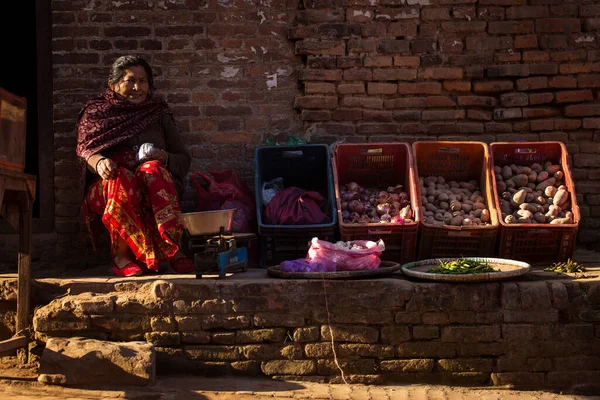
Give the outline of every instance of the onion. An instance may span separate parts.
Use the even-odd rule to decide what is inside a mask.
[[[411,219],[412,217],[412,211],[409,205],[405,206],[407,207],[402,208],[402,209],[399,214],[403,219]]]
[[[345,221],[346,220],[351,218],[351,213],[347,210],[343,210],[342,213],[342,217]]]
[[[356,212],[360,214],[362,214],[364,211],[364,205],[358,200],[353,200],[349,203],[348,208],[348,210],[351,212]]]
[[[363,215],[359,218],[358,222],[361,223],[370,223],[371,219],[368,215]]]
[[[376,208],[372,208],[372,210],[371,208],[368,214],[369,215],[373,218],[375,217],[379,218],[379,216]]]
[[[403,208],[409,205],[410,203],[408,199],[404,200],[403,199],[400,203],[400,208]]]
[[[371,223],[378,223],[380,222],[380,218],[377,216],[375,216],[371,218]]]
[[[400,210],[402,207],[401,208],[401,203],[397,201],[396,201],[392,203],[391,208],[396,210]]]
[[[356,212],[352,212],[350,218],[353,223],[356,223],[360,218],[360,214]]]
[[[398,216],[399,217],[392,217],[391,221],[390,222],[392,223],[399,224],[403,225],[404,223],[404,219]]]
[[[387,192],[394,193],[399,193],[401,191],[402,187],[402,185],[397,185],[395,186],[391,186],[387,188]]]
[[[377,213],[380,215],[388,214],[390,210],[389,204],[385,203],[386,204],[381,204],[377,205]]]
[[[389,197],[389,193],[384,191],[380,191],[378,195],[378,198],[381,199],[387,199]]]
[[[360,190],[360,186],[355,182],[351,182],[347,184],[347,189],[351,192],[357,192]]]
[[[387,223],[391,222],[392,217],[388,214],[383,214],[382,216],[381,214],[380,220],[381,218],[381,222],[387,222]]]
[[[356,197],[356,193],[351,192],[347,191],[349,192],[342,192],[341,196],[342,200],[348,202],[355,199]]]
[[[378,200],[375,196],[371,196],[373,197],[370,197],[369,202],[370,202],[372,206],[376,206],[378,204]]]
[[[347,210],[348,208],[348,202],[344,201],[343,202],[342,200],[341,205],[342,210]]]
[[[401,192],[399,195],[400,200],[404,200],[409,199],[409,197],[408,193],[404,192]]]
[[[396,193],[392,193],[388,196],[390,197],[390,201],[392,202],[396,202],[400,200],[400,196]]]

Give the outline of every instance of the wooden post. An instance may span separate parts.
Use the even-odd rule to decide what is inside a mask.
[[[18,285],[17,308],[16,331],[19,332],[29,327],[29,323],[31,274],[31,221],[32,213],[31,206],[26,202],[22,202],[20,212],[19,235],[18,273]]]

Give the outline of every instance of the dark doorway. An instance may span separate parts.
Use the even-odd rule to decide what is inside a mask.
[[[51,0],[33,0],[3,2],[0,17],[0,34],[2,38],[2,59],[0,78],[0,86],[12,93],[27,99],[26,161],[25,172],[37,176],[37,191],[33,209],[34,225],[34,232],[47,232],[53,229],[54,209],[54,174],[52,116],[51,31]],[[0,223],[0,233],[6,230]]]

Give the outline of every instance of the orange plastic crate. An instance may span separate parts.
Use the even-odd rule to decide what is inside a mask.
[[[519,260],[534,264],[544,264],[549,265],[558,261],[565,261],[573,255],[576,243],[576,237],[581,217],[577,202],[574,183],[570,169],[568,153],[564,144],[560,142],[519,142],[515,143],[503,142],[499,142],[490,144],[491,160],[491,169],[495,165],[501,166],[513,164],[529,166],[535,163],[543,164],[547,161],[561,165],[565,178],[565,184],[569,192],[574,222],[568,225],[534,224],[505,224],[501,217],[499,197],[497,191],[495,174],[492,174],[492,181],[495,206],[500,217],[500,227],[498,253],[499,257]]]
[[[333,172],[341,240],[345,241],[356,240],[383,240],[386,248],[381,258],[386,261],[405,263],[415,260],[418,229],[418,206],[415,188],[413,165],[413,160],[409,145],[405,143],[366,143],[362,144],[339,144],[333,154]],[[375,187],[384,190],[389,186],[400,184],[409,192],[411,206],[416,220],[402,225],[396,224],[369,223],[365,224],[344,223],[341,214],[341,206],[340,185],[355,182],[364,187]]]
[[[495,248],[495,242],[499,226],[497,214],[493,200],[488,148],[484,142],[446,142],[442,141],[428,142],[423,141],[413,143],[413,153],[415,160],[415,183],[419,205],[419,232],[418,259],[470,256],[493,256]],[[490,212],[491,223],[486,226],[448,226],[438,227],[430,224],[424,223],[420,189],[419,177],[443,176],[446,181],[462,181],[477,180]]]

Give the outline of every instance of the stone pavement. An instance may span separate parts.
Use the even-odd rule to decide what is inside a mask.
[[[63,400],[122,399],[145,400],[230,400],[295,399],[360,400],[510,400],[514,399],[531,400],[572,400],[579,399],[600,400],[600,394],[594,396],[568,395],[539,391],[524,391],[504,390],[496,388],[475,388],[421,385],[377,386],[330,384],[268,380],[230,377],[226,378],[213,378],[190,376],[172,376],[158,379],[155,385],[151,387],[111,388],[107,387],[84,388],[66,388],[55,386],[46,386],[30,381],[0,381],[0,399],[21,400]]]

